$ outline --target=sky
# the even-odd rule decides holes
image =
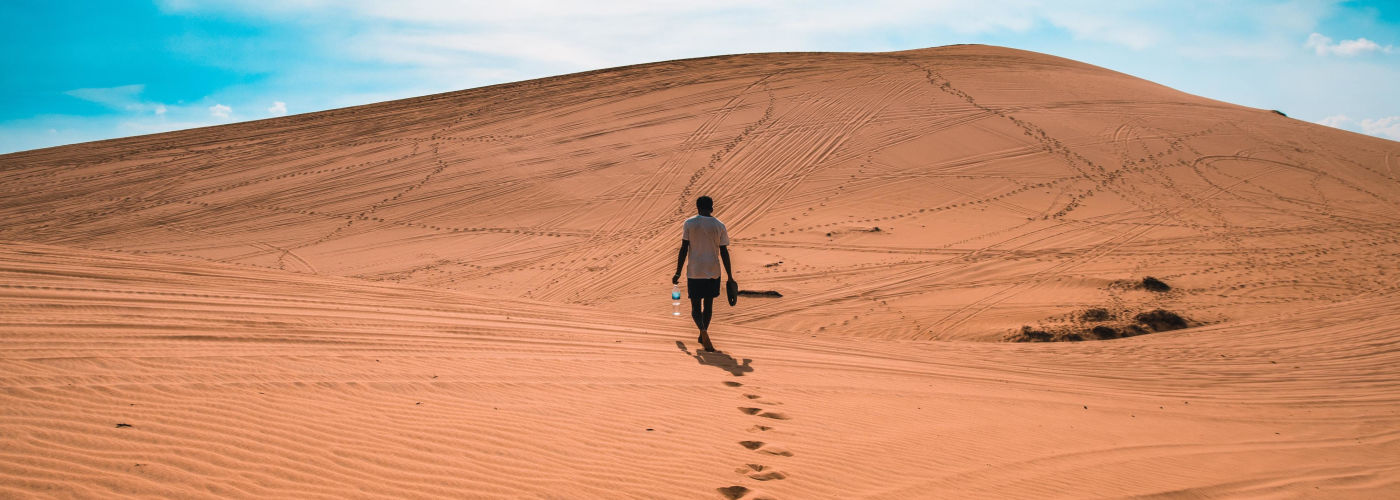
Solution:
[[[1280,110],[1293,117],[1400,142],[1400,1],[1045,1],[1027,0],[697,1],[455,0],[0,0],[0,153],[316,111],[622,65],[724,54],[787,51],[892,51],[962,43],[1001,45],[1071,58],[1144,78],[1190,93],[1252,107]]]

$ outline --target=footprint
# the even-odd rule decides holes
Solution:
[[[725,380],[724,385],[731,387],[739,387],[743,385],[742,383],[731,381],[726,381]]]
[[[761,441],[740,441],[739,444],[750,450],[755,450],[763,446],[765,444]]]
[[[749,399],[757,399],[761,397],[760,395],[750,394],[744,394],[744,398],[745,397]]]
[[[752,432],[753,431],[767,431],[771,429],[772,429],[772,427],[760,425],[755,425],[748,429]]]
[[[779,471],[760,472],[748,474],[748,477],[759,481],[778,480],[785,479],[787,475]]]
[[[790,457],[794,455],[794,454],[786,449],[779,446],[768,445],[757,452],[777,456]]]
[[[747,487],[735,485],[737,486],[733,486],[717,488],[717,491],[723,495],[726,498],[730,500],[736,500],[748,493],[749,489]]]
[[[785,473],[760,464],[746,464],[748,468],[744,468],[736,469],[736,472],[744,474],[751,478],[759,481],[778,480],[784,479],[787,477]]]
[[[750,415],[754,415],[759,413],[763,410],[761,408],[745,407],[739,407],[738,409],[743,413]]]
[[[761,412],[758,416],[772,419],[783,420],[787,420],[790,418],[783,413],[775,412]]]

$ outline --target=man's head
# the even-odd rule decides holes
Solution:
[[[696,206],[699,212],[704,215],[710,214],[713,210],[713,200],[707,196],[702,196],[696,199]]]

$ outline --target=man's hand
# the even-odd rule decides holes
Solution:
[[[674,284],[678,284],[680,277],[680,273],[675,273],[677,274],[673,275],[672,282]]]

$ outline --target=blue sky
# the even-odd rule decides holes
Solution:
[[[1115,69],[1195,94],[1254,107],[1282,110],[1293,117],[1400,141],[1400,15],[1400,2],[1268,1],[1035,1],[1031,0],[803,2],[781,0],[623,1],[275,0],[113,0],[109,1],[3,0],[0,9],[0,153],[335,108],[618,65],[741,52],[902,50],[958,43],[989,43],[1048,53]]]

